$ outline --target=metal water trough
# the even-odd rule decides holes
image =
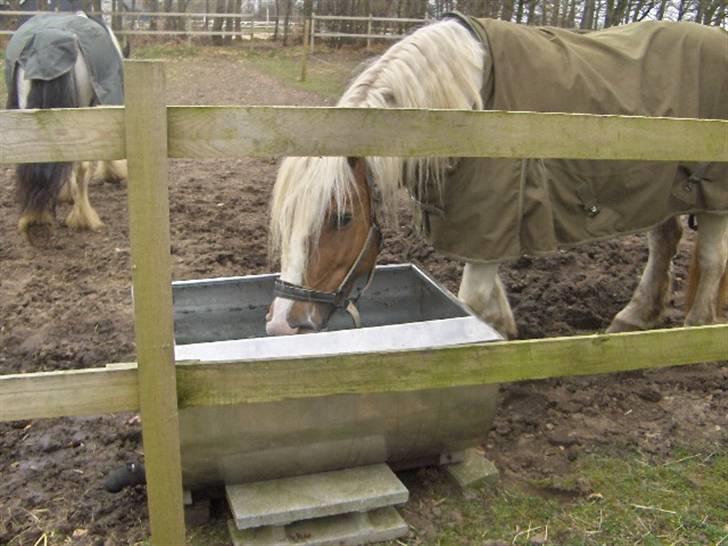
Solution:
[[[187,408],[180,411],[182,468],[185,488],[194,489],[210,485],[234,484],[309,474],[386,462],[400,467],[440,461],[467,448],[480,445],[489,431],[495,410],[498,386],[473,386],[412,392],[368,395],[347,395],[246,405]],[[372,285],[359,302],[363,327],[354,330],[346,313],[333,317],[327,332],[284,337],[265,337],[265,317],[277,275],[268,275],[175,282],[173,288],[177,360],[238,360],[441,347],[502,339],[494,330],[470,314],[460,302],[417,267],[410,265],[379,266]]]

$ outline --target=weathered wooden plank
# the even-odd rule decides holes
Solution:
[[[0,376],[0,421],[84,415],[91,415],[138,410],[138,384],[136,368],[123,370],[89,369],[81,370],[5,375]]]
[[[514,112],[482,112],[438,110],[271,107],[209,107],[179,106],[169,108],[170,158],[228,158],[244,156],[295,155],[428,156],[469,156],[657,160],[728,161],[728,121]]]
[[[593,335],[481,344],[446,349],[328,357],[312,357],[284,360],[208,364],[196,362],[177,363],[177,377],[180,406],[210,406],[221,404],[264,402],[294,398],[333,396],[343,393],[395,392],[466,385],[499,383],[567,376],[586,375],[691,364],[727,359],[728,355],[728,326],[723,325],[607,335]],[[133,410],[137,409],[135,382],[131,376],[136,370],[129,365],[113,365],[103,369],[95,369],[0,376],[0,421]],[[105,395],[114,392],[114,397]]]
[[[164,101],[165,87],[164,64],[156,62],[125,61],[126,127],[126,147],[129,156],[128,167],[129,218],[134,296],[136,348],[139,364],[139,403],[141,411],[150,522],[153,545],[185,544],[185,537],[178,414],[175,374],[171,276],[166,109]]]
[[[42,162],[102,159],[121,159],[125,157],[124,126],[124,109],[120,107],[101,107],[81,109],[54,109],[14,111],[0,111],[0,163]]]
[[[174,158],[219,158],[280,155],[419,155],[520,157],[559,157],[613,159],[728,161],[728,122],[720,120],[683,120],[677,119],[506,112],[482,112],[273,107],[184,107],[169,107],[169,153]],[[125,158],[124,116],[122,107],[99,107],[91,109],[61,109],[0,112],[0,163]]]
[[[728,325],[629,333],[489,343],[426,351],[407,351],[387,353],[250,362],[178,365],[178,391],[180,407],[259,402],[355,393],[397,392],[470,385],[510,382],[564,376],[586,375],[689,364],[728,358]]]

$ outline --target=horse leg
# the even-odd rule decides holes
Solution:
[[[98,215],[89,202],[88,193],[88,187],[90,166],[89,162],[79,162],[74,164],[70,182],[70,186],[73,197],[74,205],[66,220],[67,226],[79,230],[84,229],[97,230],[103,226]]]
[[[57,201],[60,203],[73,204],[73,193],[71,189],[71,184],[69,179],[63,185],[60,190]]]
[[[698,218],[698,241],[694,251],[697,257],[697,271],[691,271],[691,279],[688,284],[696,285],[691,305],[686,317],[685,324],[689,326],[715,323],[720,311],[721,299],[720,290],[722,281],[725,282],[726,267],[728,260],[728,216],[722,215],[700,214]]]
[[[662,319],[671,287],[671,277],[670,270],[672,260],[676,253],[682,233],[682,228],[678,218],[674,217],[668,220],[651,230],[648,235],[649,257],[639,283],[630,301],[625,308],[618,313],[607,330],[607,333],[651,329]]]
[[[115,183],[119,183],[123,180],[127,178],[127,164],[126,160],[114,160],[110,161],[102,161],[98,162],[94,178]]]
[[[490,264],[466,263],[458,294],[458,298],[474,311],[477,316],[490,325],[507,338],[513,338],[517,336],[517,330],[512,311],[507,299],[505,290],[500,279],[497,274],[497,264]]]

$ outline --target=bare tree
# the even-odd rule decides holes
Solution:
[[[286,46],[288,37],[289,27],[292,5],[292,0],[285,0],[285,10],[284,21],[283,38],[282,42],[284,47]]]

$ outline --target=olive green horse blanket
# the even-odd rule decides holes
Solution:
[[[106,105],[123,105],[123,69],[121,53],[116,49],[108,29],[96,20],[75,14],[48,14],[34,16],[24,23],[13,35],[5,50],[5,78],[8,89],[13,83],[17,64],[24,68],[26,79],[52,80],[72,70],[76,62],[78,53],[77,44],[85,59],[94,92],[95,104]]]
[[[553,252],[558,248],[648,229],[677,214],[704,211],[728,212],[728,163],[714,163],[699,169],[695,163],[573,160],[464,158],[454,161],[441,193],[431,190],[419,202],[424,232],[438,251],[467,260],[488,262]],[[585,34],[558,28],[523,26],[496,20],[476,20],[452,13],[483,41],[487,54],[483,94],[486,109],[728,119],[728,32],[692,23],[643,22]],[[700,180],[689,180],[691,173],[701,172]]]

